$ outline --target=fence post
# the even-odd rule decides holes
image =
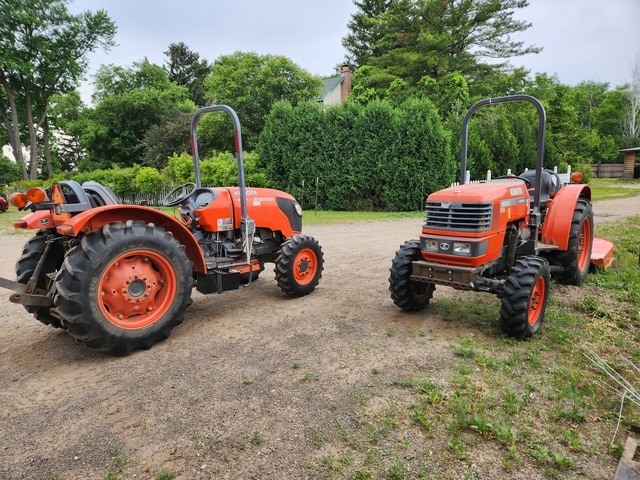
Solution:
[[[491,181],[492,175],[492,173],[490,169],[487,171],[487,175],[486,179],[487,181]]]
[[[317,212],[318,200],[318,194],[319,180],[319,176],[316,177],[315,192],[315,200],[314,211]]]

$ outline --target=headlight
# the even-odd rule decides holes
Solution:
[[[437,252],[438,250],[438,241],[433,239],[425,239],[423,249],[426,251],[430,251]]]
[[[294,208],[297,214],[298,214],[301,218],[303,214],[301,206],[297,203],[294,203]]]
[[[459,255],[471,255],[471,245],[470,243],[454,242],[453,245],[453,253]]]

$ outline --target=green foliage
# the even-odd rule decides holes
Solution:
[[[373,48],[377,42],[381,40],[382,35],[380,16],[389,9],[392,0],[363,0],[359,1],[355,0],[353,3],[359,8],[352,16],[348,26],[350,32],[342,41],[342,43],[349,53],[347,59],[350,64],[356,67],[362,66],[367,63],[368,59],[375,55]]]
[[[359,11],[354,14],[349,25],[351,33],[342,40],[354,62],[359,66],[365,64],[377,70],[376,77],[387,76],[387,88],[396,77],[414,86],[426,75],[438,79],[454,72],[460,72],[466,77],[473,79],[485,68],[494,69],[498,67],[483,63],[482,58],[505,58],[538,52],[539,48],[523,46],[523,42],[512,41],[513,36],[529,28],[531,24],[514,18],[515,11],[524,8],[528,2],[520,0],[468,0],[457,2],[402,0],[387,2],[370,0],[356,3]]]
[[[16,152],[22,152],[22,140],[27,137],[31,146],[30,152],[29,179],[35,179],[38,174],[40,140],[40,128],[48,132],[47,110],[50,104],[51,96],[57,93],[63,94],[77,86],[87,68],[86,55],[100,47],[107,49],[112,46],[116,28],[104,9],[94,13],[89,11],[74,15],[69,12],[66,0],[5,0],[0,3],[0,70],[2,78],[0,96],[4,118],[14,118],[18,121],[9,127],[9,120],[4,124]],[[23,160],[19,154],[18,162],[22,164]]]
[[[453,180],[455,168],[450,149],[450,137],[443,127],[433,104],[427,100],[413,99],[396,108],[387,102],[377,101],[362,105],[352,102],[326,109],[314,104],[302,104],[294,107],[284,102],[276,104],[266,122],[257,150],[270,181],[274,187],[289,191],[306,204],[316,201],[316,182],[318,182],[317,199],[320,206],[333,210],[390,210],[407,211],[421,209],[423,195],[445,186]]]
[[[182,42],[170,44],[167,51],[164,52],[168,59],[165,69],[167,73],[169,80],[185,87],[189,90],[190,96],[195,105],[200,106],[205,105],[205,94],[204,81],[210,72],[210,64],[205,60],[200,60],[200,55],[192,51]]]
[[[213,104],[224,104],[232,106],[241,120],[245,148],[252,150],[273,104],[280,100],[287,100],[294,105],[300,102],[314,99],[319,96],[322,84],[321,80],[302,69],[286,57],[242,52],[237,52],[231,55],[221,56],[213,63],[211,75],[205,80],[206,98]],[[203,132],[203,140],[206,135],[211,147],[218,150],[228,149],[228,144],[225,140],[230,129],[227,123],[212,123],[210,131]],[[222,139],[222,143],[217,140]]]
[[[590,183],[593,179],[593,171],[590,164],[578,163],[572,166],[572,172],[581,172],[583,176],[582,183]]]
[[[142,155],[142,143],[152,126],[160,124],[168,119],[170,112],[191,112],[194,108],[186,88],[170,82],[162,68],[145,61],[135,64],[132,69],[110,66],[102,66],[96,77],[96,91],[93,97],[97,104],[95,109],[87,111],[83,117],[80,139],[81,145],[87,150],[87,158],[78,166],[82,170],[90,170],[115,164],[121,167],[130,167],[139,162]],[[161,166],[161,160],[154,159]],[[180,147],[185,142],[181,140]]]
[[[189,133],[191,116],[191,112],[187,112],[178,110],[172,110],[165,114],[159,123],[151,125],[143,136],[142,143],[142,163],[160,169],[166,168],[169,157],[177,153],[187,152],[190,148],[189,141]]]
[[[125,196],[136,190],[136,178],[142,167],[136,166],[137,167],[125,168],[115,168],[110,171],[111,178],[109,182],[105,181],[104,183],[111,187],[116,195]]]
[[[4,156],[0,156],[0,185],[7,184],[17,181],[22,179],[22,167]]]
[[[209,186],[234,186],[239,184],[237,162],[235,155],[227,152],[225,153],[220,153],[202,160],[201,165],[202,184]],[[245,182],[247,186],[258,187],[265,187],[269,185],[265,173],[258,170],[258,159],[256,153],[244,153],[243,158],[245,174]]]
[[[193,157],[187,153],[183,153],[181,154],[174,154],[169,158],[167,167],[163,170],[163,174],[168,183],[181,184],[187,182],[191,182],[195,181],[195,176],[193,162]]]
[[[135,186],[138,191],[144,194],[150,194],[159,190],[163,184],[163,178],[156,168],[148,167],[141,167],[137,173],[135,179]]]

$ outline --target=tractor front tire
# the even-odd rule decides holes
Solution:
[[[176,241],[170,233],[154,225],[139,221],[129,221],[125,224],[119,223],[109,224],[83,237],[79,245],[69,252],[56,278],[57,293],[55,303],[70,334],[90,348],[118,355],[126,354],[137,349],[148,349],[157,342],[167,338],[174,327],[182,322],[185,309],[191,304],[191,293],[193,285],[192,263],[185,254],[185,247]]]
[[[554,264],[562,266],[563,270],[553,275],[559,282],[567,284],[580,285],[589,271],[593,243],[594,227],[592,206],[589,200],[581,197],[578,200],[573,214],[569,237],[568,248],[566,251],[554,251],[549,254],[549,260]]]
[[[318,242],[311,236],[299,234],[293,236],[282,243],[280,250],[275,260],[275,275],[277,283],[282,291],[291,297],[300,297],[311,293],[318,284],[324,267],[323,252]]]
[[[549,295],[550,277],[549,265],[546,259],[536,256],[524,256],[517,260],[511,270],[511,274],[506,278],[501,301],[500,324],[502,332],[514,338],[528,338],[538,331],[542,323]]]
[[[412,262],[421,259],[421,253],[420,242],[417,240],[409,240],[400,246],[392,263],[389,280],[389,290],[394,304],[406,311],[411,311],[416,312],[422,310],[427,307],[435,291],[436,285],[431,283],[418,282],[411,280],[412,268]]]
[[[25,243],[21,256],[16,263],[15,269],[16,273],[16,281],[26,285],[32,276],[45,250],[47,236],[56,233],[55,229],[37,231],[35,236],[30,239]],[[65,252],[63,246],[59,243],[53,243],[50,248],[43,268],[36,282],[36,288],[43,290],[47,290],[49,280],[48,276],[53,273],[59,270],[64,260]],[[60,320],[50,314],[49,307],[37,307],[24,305],[24,308],[43,324],[51,326],[55,328],[62,328],[63,326]]]

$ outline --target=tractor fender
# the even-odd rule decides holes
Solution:
[[[175,239],[185,247],[187,256],[193,263],[193,270],[202,273],[206,273],[207,269],[202,252],[196,239],[186,227],[175,218],[158,210],[148,207],[132,205],[109,205],[88,210],[74,216],[57,227],[58,233],[62,235],[76,237],[82,233],[89,233],[111,223],[124,222],[131,220],[138,220],[154,224],[172,233]]]
[[[541,239],[542,243],[556,246],[561,250],[567,250],[574,211],[578,200],[581,196],[591,201],[591,190],[588,185],[576,184],[571,184],[563,187],[556,193],[547,212],[541,232]]]

